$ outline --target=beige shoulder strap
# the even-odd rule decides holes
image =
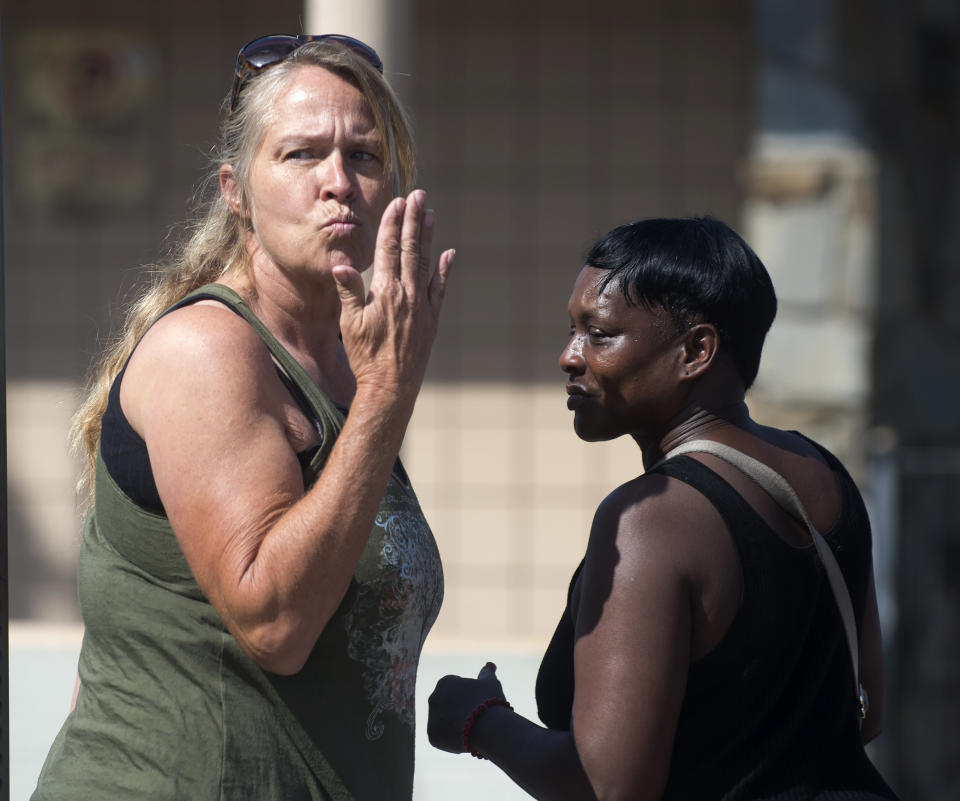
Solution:
[[[694,440],[682,444],[669,451],[657,464],[679,455],[692,452],[705,452],[718,457],[735,466],[751,478],[785,510],[804,523],[807,527],[824,568],[843,622],[857,691],[861,719],[865,717],[868,706],[867,696],[859,681],[859,650],[855,615],[847,586],[836,558],[826,541],[813,525],[795,491],[781,475],[765,464],[729,446],[709,440]]]

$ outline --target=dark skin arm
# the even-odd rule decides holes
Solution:
[[[470,746],[499,767],[515,782],[534,798],[594,801],[596,797],[580,762],[572,735],[568,732],[544,728],[501,705],[493,705],[486,709],[475,722],[470,732]],[[476,680],[451,675],[442,678],[430,698],[430,720],[428,724],[428,736],[435,747],[454,753],[463,753],[462,730],[472,710],[489,699],[504,697],[494,666],[488,663],[480,672]]]
[[[860,642],[860,682],[867,692],[869,701],[868,713],[861,726],[861,738],[865,744],[876,738],[882,731],[884,682],[883,665],[882,640],[874,577],[872,569],[868,584]]]
[[[678,519],[703,508],[685,502],[693,493],[671,480],[654,475],[631,482],[606,499],[595,517],[576,606],[575,691],[571,732],[545,729],[500,705],[484,711],[471,731],[470,746],[496,764],[536,799],[630,799],[634,801],[660,798],[666,783],[673,737],[685,688],[685,671],[676,668],[689,662],[692,626],[690,568],[685,562],[693,541],[684,545],[676,530],[703,531],[703,527]],[[479,703],[503,693],[492,671],[482,671],[477,680],[452,677],[441,679],[432,697],[428,733],[434,746],[456,753],[463,751],[461,734],[464,722]]]

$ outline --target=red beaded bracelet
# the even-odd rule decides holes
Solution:
[[[503,697],[493,697],[483,702],[476,707],[468,718],[465,724],[462,735],[462,739],[464,750],[469,752],[473,756],[479,759],[487,759],[485,757],[473,749],[470,743],[470,732],[478,719],[489,708],[496,705],[503,705],[512,711],[513,708]]]

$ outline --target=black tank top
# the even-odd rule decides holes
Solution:
[[[689,456],[679,456],[654,471],[681,480],[700,491],[719,511],[731,533],[741,564],[744,585],[742,605],[724,638],[709,654],[685,667],[688,674],[664,799],[779,799],[783,801],[897,798],[867,758],[860,740],[849,656],[838,610],[814,547],[798,548],[785,543],[724,478]],[[836,476],[843,493],[842,515],[824,535],[837,557],[853,599],[859,633],[871,562],[871,537],[867,513],[855,483],[833,455],[818,446]],[[569,602],[542,661],[535,688],[540,719],[550,728],[569,730],[574,690],[573,649],[575,632]],[[582,568],[582,562],[570,584],[571,593]]]

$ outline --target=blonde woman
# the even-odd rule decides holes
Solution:
[[[87,461],[83,481],[90,503],[80,564],[80,600],[85,626],[76,703],[49,755],[33,799],[404,799],[412,794],[414,690],[419,651],[442,600],[442,571],[435,543],[397,456],[433,343],[453,252],[429,260],[435,220],[414,180],[412,132],[372,49],[350,37],[270,35],[241,48],[224,116],[213,198],[172,264],[160,270],[131,312],[122,336],[104,356],[75,424],[74,438]],[[359,273],[372,266],[372,286],[367,294]]]

